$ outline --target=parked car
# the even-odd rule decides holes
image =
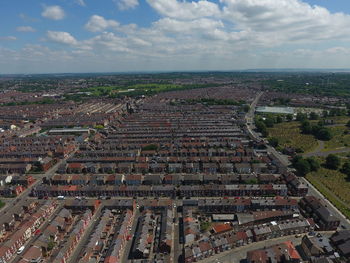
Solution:
[[[18,250],[17,253],[18,255],[22,253],[25,248],[25,246],[21,246]]]

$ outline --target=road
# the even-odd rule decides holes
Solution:
[[[301,178],[309,187],[309,195],[312,195],[326,202],[330,211],[341,220],[341,225],[345,226],[346,229],[350,229],[350,221],[329,201],[309,182],[305,178]],[[253,122],[254,118],[255,108],[262,94],[260,92],[251,105],[250,109],[246,116],[247,128],[248,132],[250,133],[253,138],[259,141],[262,140],[258,134],[254,132],[253,127]],[[290,163],[287,157],[283,155],[278,152],[271,146],[267,146],[268,152],[274,155],[281,163],[287,167]],[[345,152],[350,150],[350,148],[344,148],[337,150],[333,151],[313,153],[319,156],[326,156],[331,153],[336,153]]]
[[[255,127],[254,122],[254,117],[256,105],[263,94],[263,92],[260,92],[256,97],[252,103],[251,102],[250,108],[248,112],[245,117],[247,130],[251,137],[257,141],[261,141],[265,139],[261,138],[259,134],[254,131]],[[289,160],[288,161],[288,156],[284,155],[283,155],[278,152],[272,147],[270,145],[266,145],[267,147],[267,152],[272,155],[281,163],[285,166],[287,167],[291,164]]]
[[[26,247],[20,255],[15,254],[16,256],[9,262],[16,262],[20,261],[22,257],[29,249],[32,245],[40,236],[41,235],[35,235],[34,237],[29,239],[24,246]],[[62,205],[63,204],[61,204],[57,206],[55,211],[54,212],[50,217],[50,220],[47,220],[37,229],[41,231],[47,228],[47,226],[51,223],[52,219],[56,217],[59,213],[61,211]]]
[[[345,226],[346,229],[350,229],[350,220],[349,220],[325,197],[306,179],[304,177],[300,177],[301,180],[309,186],[309,190],[308,195],[312,195],[322,200],[326,203],[329,210],[336,216],[340,219],[341,223],[341,225]]]
[[[90,223],[86,230],[84,231],[83,235],[74,249],[73,252],[69,258],[68,262],[69,262],[73,263],[78,262],[80,254],[80,253],[87,244],[90,238],[90,236],[92,232],[98,224],[100,222],[97,222],[101,215],[102,205],[95,211],[95,212],[91,219]]]
[[[35,186],[37,186],[42,183],[42,179],[43,177],[50,178],[54,175],[60,164],[64,161],[72,155],[70,155],[66,157],[66,158],[59,161],[52,167],[46,172],[44,174],[40,174],[40,176],[36,175],[38,174],[32,175],[35,177],[36,181],[26,189],[20,195],[15,198],[6,200],[6,204],[0,211],[3,214],[5,214],[11,210],[13,206],[22,201],[28,198],[32,190]]]
[[[286,236],[278,238],[257,242],[252,243],[245,246],[240,247],[229,250],[200,261],[198,262],[205,263],[238,263],[245,259],[247,255],[247,252],[251,250],[262,249],[266,247],[272,246],[286,241],[292,241],[295,247],[301,244],[302,237],[296,237],[293,235],[289,235],[291,236]],[[323,232],[323,235],[328,237],[332,235],[330,233]]]
[[[350,148],[348,147],[343,147],[338,149],[327,151],[315,151],[305,154],[302,155],[305,157],[309,157],[314,156],[325,157],[329,155],[329,154],[333,154],[344,153],[350,152]]]

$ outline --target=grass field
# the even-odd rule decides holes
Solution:
[[[4,202],[0,200],[0,208],[1,208],[6,205],[5,204]]]
[[[298,122],[284,122],[286,123],[275,124],[273,128],[268,128],[269,136],[278,138],[280,146],[285,147],[289,147],[298,148],[302,149],[305,153],[309,152],[315,149],[318,145],[317,140],[311,135],[305,135],[300,133],[300,127],[299,129],[300,123]]]
[[[339,126],[335,127],[329,127],[330,130],[333,136],[333,138],[329,141],[325,141],[324,147],[323,151],[335,150],[335,149],[343,147],[350,147],[350,132],[348,127],[344,126]]]
[[[221,86],[218,84],[190,84],[180,85],[165,83],[147,83],[143,84],[126,85],[118,86],[104,86],[85,88],[80,91],[86,92],[90,92],[92,96],[98,97],[103,96],[111,96],[126,95],[130,96],[135,95],[151,95],[163,92],[181,90],[201,88]]]
[[[349,195],[350,189],[350,182],[346,180],[346,176],[338,171],[330,170],[323,168],[316,172],[309,173],[306,177],[317,189],[345,215],[350,219],[350,193]]]

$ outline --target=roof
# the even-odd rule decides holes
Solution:
[[[213,225],[213,230],[216,234],[221,233],[232,230],[232,226],[228,223],[223,223],[225,224],[217,224]]]

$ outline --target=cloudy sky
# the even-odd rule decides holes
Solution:
[[[350,1],[346,0],[213,0],[189,1],[167,0],[0,0],[0,73],[111,72],[142,71],[219,70],[230,70],[256,68],[350,68]]]

